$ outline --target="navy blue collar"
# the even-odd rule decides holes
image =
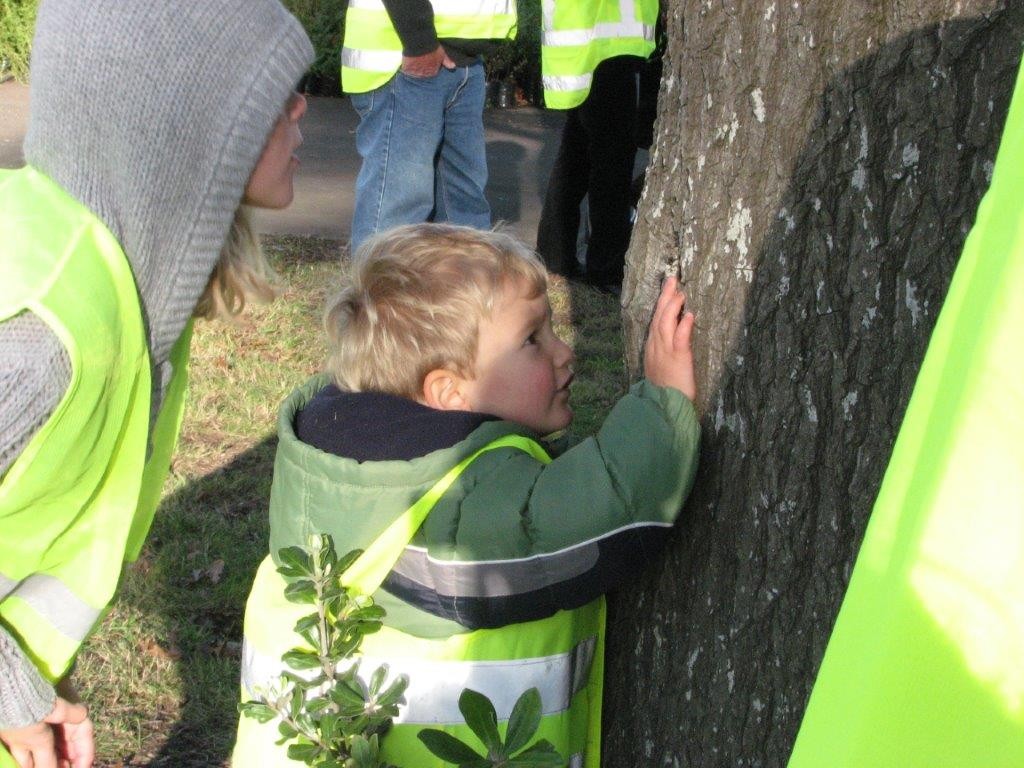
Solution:
[[[300,441],[326,452],[358,461],[411,460],[440,449],[451,447],[464,439],[481,424],[497,417],[471,412],[437,410],[406,398],[375,392],[343,392],[331,383],[323,389],[296,415],[294,429]]]

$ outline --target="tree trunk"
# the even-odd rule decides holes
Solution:
[[[701,470],[667,556],[611,599],[604,718],[604,765],[613,768],[644,766],[776,766],[788,760],[930,333],[992,168],[1024,42],[1024,5],[1018,0],[935,0],[757,3],[672,0],[667,7],[669,44],[661,90],[655,145],[630,251],[623,300],[628,361],[633,376],[661,275],[679,270],[697,317],[696,345],[704,431]]]

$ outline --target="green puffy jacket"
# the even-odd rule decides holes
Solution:
[[[533,662],[564,666],[564,706],[542,723],[542,734],[569,751],[571,765],[597,766],[603,638],[603,593],[630,576],[649,559],[671,527],[694,480],[700,432],[691,403],[680,392],[640,382],[616,406],[597,435],[580,442],[546,463],[517,448],[501,448],[479,455],[436,504],[373,598],[387,610],[386,631],[368,639],[373,657],[411,675],[410,703],[384,742],[386,757],[407,767],[433,765],[413,737],[421,725],[440,725],[459,733],[449,719],[462,684],[451,689],[452,707],[443,705],[435,692],[415,690],[428,680],[436,689],[460,659],[459,680],[479,680],[492,699],[520,693]],[[282,407],[271,507],[271,552],[305,543],[311,533],[329,532],[340,552],[366,547],[455,464],[502,436],[530,432],[507,421],[484,421],[459,443],[410,461],[357,461],[325,453],[299,441],[294,432],[295,416],[327,382],[318,377],[294,393]],[[280,629],[295,622],[288,606],[275,595],[281,591],[267,562],[261,570],[247,609],[243,685],[248,692],[280,673],[279,655],[289,647]],[[268,760],[274,729],[243,720],[235,761]],[[411,661],[394,658],[390,649],[413,649]],[[507,661],[508,679],[499,681],[494,662]],[[496,703],[500,720],[517,696]],[[280,751],[273,765],[287,765]],[[559,685],[551,685],[551,697],[559,696]],[[540,680],[559,677],[548,672]]]
[[[504,449],[481,456],[464,473],[433,510],[375,599],[388,610],[389,622],[406,632],[431,637],[537,618],[563,608],[580,606],[614,587],[624,576],[646,563],[675,520],[693,482],[698,457],[699,428],[691,402],[679,392],[642,381],[617,403],[596,435],[571,447],[546,466],[518,450]],[[329,532],[340,552],[367,546],[442,475],[469,454],[507,433],[534,436],[528,429],[505,421],[486,421],[460,443],[412,461],[357,462],[318,451],[296,440],[293,426],[295,415],[327,381],[318,377],[295,392],[282,406],[270,514],[270,553],[275,559],[280,548],[304,545],[310,533]]]

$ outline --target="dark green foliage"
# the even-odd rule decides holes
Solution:
[[[315,59],[308,73],[305,85],[305,91],[316,95],[335,96],[340,95],[340,58],[344,29],[344,17],[347,6],[347,0],[283,0],[284,4],[304,26],[314,46],[315,52]]]
[[[518,21],[514,39],[505,41],[485,59],[485,66],[489,80],[501,80],[512,81],[521,88],[524,95],[528,100],[538,106],[541,98],[540,42],[541,38],[541,9],[540,0],[517,0]]]
[[[423,729],[417,734],[420,740],[437,757],[460,768],[558,768],[566,763],[551,744],[544,739],[526,749],[522,749],[536,732],[540,724],[542,707],[541,696],[535,687],[523,693],[514,705],[503,742],[498,730],[496,713],[490,699],[476,691],[465,689],[459,699],[459,707],[467,724],[485,748],[486,754],[480,755],[472,747],[443,731],[435,729]]]

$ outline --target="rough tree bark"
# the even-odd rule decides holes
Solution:
[[[990,175],[1024,41],[1024,4],[1017,0],[918,0],[748,3],[737,0],[671,0],[667,6],[669,43],[648,178],[630,251],[623,299],[627,352],[633,373],[658,283],[663,272],[679,269],[698,318],[697,348],[704,433],[702,468],[667,557],[612,598],[604,725],[607,768],[643,766],[776,766],[787,761],[924,351],[965,237]]]

